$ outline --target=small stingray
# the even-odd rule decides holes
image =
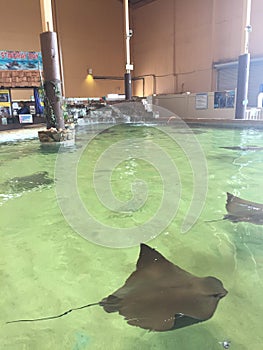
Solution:
[[[206,133],[206,131],[194,129],[189,129],[191,130],[187,129],[177,129],[173,132],[180,134],[187,135],[198,134],[196,135]]]
[[[100,134],[116,134],[116,131],[112,128],[106,128],[108,129],[103,129],[103,130],[98,133]]]
[[[221,147],[219,148],[234,150],[249,151],[250,150],[252,151],[263,150],[263,147],[257,146],[231,146],[227,147],[228,146],[224,147]]]
[[[31,190],[38,187],[51,184],[55,181],[52,179],[48,177],[48,172],[44,171],[25,176],[23,177],[15,177],[10,179],[1,185],[2,188],[2,186],[10,192],[15,193]]]
[[[204,321],[212,317],[216,309],[219,300],[224,297],[227,293],[221,281],[213,277],[197,277],[184,270],[165,259],[160,253],[145,244],[141,244],[140,256],[137,262],[136,270],[130,275],[123,286],[107,297],[103,299],[98,303],[90,304],[77,308],[69,310],[60,315],[42,318],[27,320],[20,320],[10,321],[6,323],[21,322],[26,322],[46,320],[61,317],[72,311],[95,305],[100,305],[107,313],[118,312],[127,320],[128,324],[150,330],[159,331],[166,331],[180,328]]]
[[[234,223],[239,222],[250,222],[258,225],[262,225],[263,223],[263,204],[261,204],[245,200],[235,196],[234,195],[227,192],[227,198],[226,209],[228,213],[228,214],[224,216],[224,219],[227,219]]]

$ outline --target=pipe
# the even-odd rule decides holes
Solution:
[[[124,80],[124,77],[114,76],[93,76],[93,79],[96,80]],[[143,80],[143,98],[145,95],[145,78],[141,76],[142,77],[136,77],[132,78],[132,81],[141,80]]]
[[[129,4],[128,0],[123,0],[124,6],[124,15],[125,37],[126,57],[126,72],[124,76],[125,84],[125,96],[126,100],[130,100],[132,96],[131,74],[130,50],[130,42],[131,32],[129,26]]]
[[[96,80],[124,80],[124,77],[112,76],[93,76],[93,79]]]
[[[129,9],[128,0],[124,0],[124,9],[125,27],[125,35],[126,53],[126,73],[130,73],[130,67],[129,69],[130,61],[130,37],[129,18]]]
[[[244,0],[243,3],[243,28],[241,46],[241,54],[247,54],[249,51],[249,36],[252,29],[250,24],[251,12],[251,0]]]

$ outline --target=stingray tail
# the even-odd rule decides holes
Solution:
[[[32,322],[48,320],[53,319],[59,318],[64,316],[68,314],[73,311],[78,310],[79,310],[93,306],[98,305],[100,304],[98,303],[91,303],[93,304],[89,304],[79,307],[70,309],[61,314],[53,316],[43,317],[44,318],[28,319],[21,319],[17,320],[7,321],[6,324],[22,322]]]
[[[226,217],[222,217],[224,218],[209,220],[205,220],[204,222],[208,223],[221,221],[226,219]]]

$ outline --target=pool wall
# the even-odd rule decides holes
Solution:
[[[153,102],[154,104],[167,109],[173,112],[183,119],[188,118],[218,119],[226,119],[231,120],[235,118],[235,108],[214,108],[214,92],[205,92],[201,94],[194,93],[172,94],[157,95],[159,96],[154,97]],[[252,120],[263,120],[263,114],[262,109],[254,108],[252,109],[247,109],[246,118]],[[207,104],[203,103],[203,105],[199,104],[197,100],[200,96],[203,97]],[[255,116],[251,114],[254,112]]]

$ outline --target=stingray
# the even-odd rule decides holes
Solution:
[[[61,317],[72,311],[81,309],[95,305],[100,305],[108,313],[117,312],[124,317],[128,324],[134,326],[153,331],[167,331],[184,327],[210,319],[213,315],[217,307],[219,300],[224,297],[227,293],[221,281],[214,277],[197,277],[175,265],[162,256],[159,252],[153,249],[145,244],[141,244],[140,254],[137,263],[136,269],[129,277],[123,286],[108,296],[97,303],[85,305],[77,308],[71,309],[60,315],[28,320],[30,319],[10,321],[6,323],[21,322],[26,322],[46,320]]]
[[[1,187],[2,187],[9,192],[13,193],[17,193],[25,191],[28,191],[42,186],[46,186],[51,184],[55,181],[53,179],[49,178],[47,170],[42,172],[39,172],[29,175],[21,177],[15,177],[10,179],[2,184],[1,183]]]
[[[227,198],[226,209],[228,214],[224,216],[224,219],[227,219],[234,223],[239,222],[250,222],[254,224],[261,225],[263,224],[263,204],[261,204],[250,201],[245,200],[235,196],[232,194],[227,192]]]
[[[178,129],[175,131],[173,131],[179,134],[185,135],[200,134],[206,133],[206,131],[194,129],[188,130],[190,129],[183,130],[185,129]]]
[[[263,150],[263,147],[257,146],[227,146],[223,147],[220,147],[220,148],[233,150],[250,151],[250,150],[252,151]]]

